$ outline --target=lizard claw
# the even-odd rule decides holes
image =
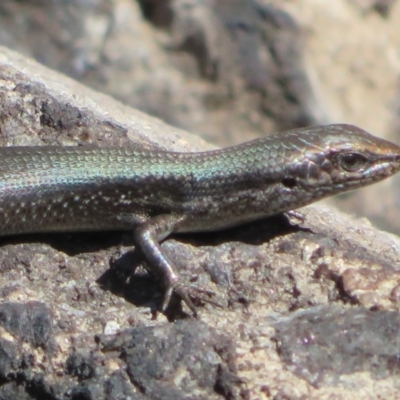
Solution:
[[[172,293],[175,292],[192,312],[194,317],[197,318],[198,314],[197,308],[191,299],[199,300],[213,305],[222,308],[222,304],[215,301],[210,298],[216,295],[214,291],[200,287],[196,285],[186,285],[179,282],[174,282],[176,283],[172,285],[166,290],[161,309],[164,313],[169,304],[172,296]]]

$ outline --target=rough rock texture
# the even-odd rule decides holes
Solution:
[[[302,210],[303,220],[280,216],[221,233],[175,237],[163,243],[163,249],[174,262],[183,279],[215,291],[215,298],[223,308],[200,304],[201,321],[192,320],[176,301],[165,316],[152,317],[162,295],[162,289],[142,270],[130,276],[134,258],[131,233],[59,234],[2,238],[0,250],[0,284],[2,301],[0,305],[0,399],[167,399],[186,399],[325,398],[360,399],[382,397],[389,399],[399,397],[397,346],[400,340],[399,319],[399,285],[400,239],[376,230],[365,220],[357,220],[325,207],[311,206]],[[209,147],[192,136],[83,87],[2,47],[0,54],[0,128],[2,144],[58,144],[85,143],[129,145],[187,150]]]
[[[355,382],[348,376],[360,372],[368,371],[373,380],[378,380],[398,375],[400,371],[400,365],[398,361],[398,332],[400,328],[400,316],[398,312],[388,311],[382,311],[378,312],[355,307],[348,309],[337,307],[318,306],[295,312],[288,317],[281,318],[276,325],[276,334],[274,338],[278,344],[278,353],[291,371],[318,387],[327,385],[334,386],[346,386]],[[400,391],[400,385],[396,384],[396,389]]]
[[[0,42],[12,48],[16,48],[44,63],[142,110],[160,117],[167,122],[202,133],[221,145],[242,141],[261,132],[307,125],[326,121],[316,98],[303,59],[304,40],[303,33],[293,17],[276,6],[241,0],[199,1],[176,0],[162,2],[145,0],[136,2],[117,1],[112,3],[105,0],[90,1],[54,2],[46,7],[38,1],[19,2],[7,0],[0,5],[3,15],[0,19]]]

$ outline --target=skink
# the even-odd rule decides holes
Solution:
[[[171,263],[163,253],[159,243],[173,232],[214,231],[292,210],[331,195],[368,185],[396,173],[400,168],[400,147],[370,134],[354,126],[342,124],[293,129],[226,149],[195,153],[138,150],[133,148],[51,147],[0,147],[0,235],[46,232],[114,230],[119,229],[134,230],[135,242],[145,257],[148,267],[164,283],[165,293],[161,307],[164,312],[173,292],[177,293],[196,316],[196,309],[191,299],[195,294],[192,289],[181,282]]]

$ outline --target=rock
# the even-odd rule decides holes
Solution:
[[[159,304],[163,291],[151,277],[139,270],[132,276],[131,268],[136,259],[132,251],[132,237],[130,232],[35,235],[0,239],[0,285],[2,296],[0,307],[0,372],[2,379],[0,397],[20,399],[39,398],[61,399],[74,398],[181,398],[294,398],[339,396],[343,398],[375,397],[384,393],[385,398],[395,398],[397,391],[397,369],[388,361],[379,367],[379,374],[365,363],[365,358],[352,358],[351,367],[341,371],[332,364],[335,380],[328,375],[316,380],[308,373],[308,365],[293,364],[293,352],[288,345],[305,338],[292,329],[291,335],[284,334],[285,320],[295,324],[300,315],[316,315],[322,321],[330,315],[346,315],[346,324],[328,322],[331,338],[340,338],[353,316],[362,315],[355,331],[367,337],[365,330],[372,328],[368,321],[379,321],[390,315],[390,320],[397,321],[399,305],[398,294],[400,238],[374,229],[367,221],[353,218],[325,206],[310,206],[300,210],[302,218],[279,216],[224,232],[202,235],[179,236],[165,241],[162,246],[184,279],[215,291],[215,298],[224,308],[200,303],[201,321],[191,319],[186,309],[175,301],[168,313],[153,320],[152,313]],[[0,55],[0,130],[1,145],[44,144],[64,145],[79,144],[138,146],[186,151],[211,148],[198,138],[86,88],[5,48],[1,48]],[[365,344],[364,353],[369,350],[368,361],[381,356],[383,349]],[[337,360],[346,359],[346,348],[332,345]],[[397,330],[374,338],[396,340]],[[109,326],[121,328],[117,334]],[[299,365],[301,373],[290,365]],[[100,280],[106,291],[95,282]]]

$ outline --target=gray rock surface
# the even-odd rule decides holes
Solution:
[[[376,230],[365,220],[359,220],[324,206],[311,206],[301,210],[303,220],[281,216],[215,234],[181,236],[169,239],[162,246],[184,279],[215,291],[222,308],[199,304],[201,320],[190,319],[186,309],[176,302],[167,315],[152,319],[153,312],[159,303],[163,291],[149,275],[139,270],[131,277],[132,239],[131,233],[59,234],[1,238],[0,257],[0,378],[0,399],[126,399],[191,399],[322,398],[360,399],[381,397],[398,398],[398,370],[394,345],[400,341],[398,326],[400,240],[395,236]],[[86,143],[160,147],[178,150],[205,149],[211,147],[195,137],[84,87],[5,48],[0,48],[0,139],[2,145]],[[350,357],[349,348],[357,347],[358,339],[362,345],[357,356]],[[315,366],[325,369],[316,377]],[[309,356],[314,367],[304,361]]]

